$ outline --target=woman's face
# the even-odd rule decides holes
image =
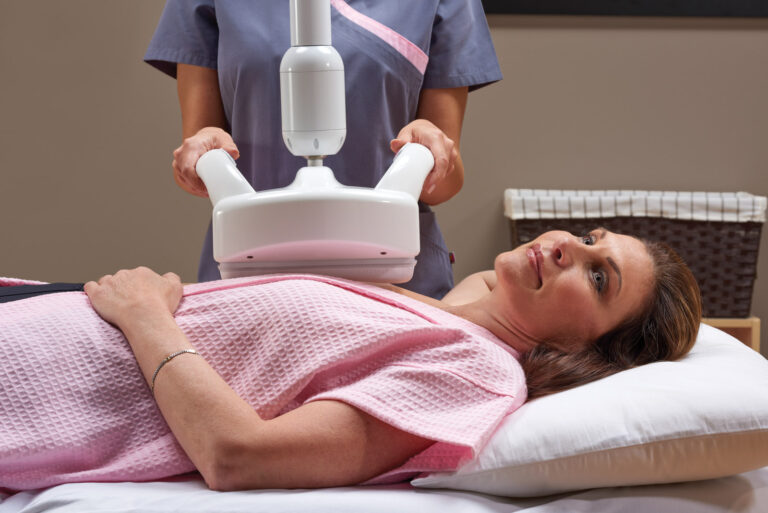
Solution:
[[[494,267],[498,278],[498,292],[512,329],[532,345],[545,340],[562,350],[576,350],[616,327],[643,307],[653,284],[653,263],[643,243],[632,237],[615,234],[599,228],[583,236],[576,236],[564,231],[553,231],[545,233],[532,242],[497,256]]]

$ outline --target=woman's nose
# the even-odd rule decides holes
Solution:
[[[571,266],[574,250],[572,242],[566,237],[559,237],[553,243],[551,251],[551,256],[555,264],[561,267]]]

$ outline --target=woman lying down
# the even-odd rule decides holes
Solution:
[[[125,270],[86,284],[83,291],[49,294],[0,304],[0,487],[10,490],[32,489],[68,482],[153,480],[197,470],[212,490],[318,487],[401,481],[427,471],[452,471],[481,448],[502,419],[526,400],[582,384],[633,366],[683,356],[694,342],[701,313],[699,292],[691,272],[673,252],[662,246],[598,229],[583,237],[555,231],[495,258],[494,270],[471,275],[439,302],[401,289],[308,275],[255,277],[182,286],[176,274],[159,275],[145,268]]]

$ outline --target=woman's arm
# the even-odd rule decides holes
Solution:
[[[183,64],[177,64],[177,91],[181,110],[183,143],[173,153],[173,163],[174,177],[178,185],[187,192],[198,196],[207,197],[207,191],[201,179],[196,175],[195,166],[199,157],[211,149],[220,148],[224,149],[236,160],[239,156],[239,152],[231,136],[227,131],[228,125],[221,98],[218,82],[218,73],[215,69]]]
[[[474,273],[465,278],[449,292],[441,300],[449,305],[454,306],[471,303],[490,293],[496,285],[497,281],[496,272],[491,270]]]
[[[401,431],[349,405],[334,401],[311,402],[273,420],[264,420],[226,384],[201,356],[183,353],[169,361],[156,376],[154,393],[157,403],[168,425],[209,486],[217,490],[338,486],[358,483],[397,466],[434,442]],[[175,274],[158,275],[145,267],[130,271],[122,271],[85,285],[85,290],[97,312],[106,320],[118,326],[129,341],[145,378],[149,384],[158,365],[167,355],[192,346],[175,321],[173,314],[181,298],[181,283]]]
[[[398,151],[406,142],[417,142],[429,147],[435,157],[435,167],[426,179],[420,199],[429,205],[436,205],[446,201],[458,193],[464,182],[464,168],[459,149],[462,128],[468,93],[468,87],[442,89],[425,89],[421,91],[417,113],[417,119],[402,129],[391,145],[392,151]]]

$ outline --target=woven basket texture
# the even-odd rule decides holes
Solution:
[[[744,318],[750,315],[751,304],[762,224],[758,222],[724,222],[690,221],[652,217],[612,217],[608,218],[564,219],[526,219],[510,220],[512,247],[529,242],[542,233],[552,230],[565,230],[578,235],[585,234],[597,227],[603,227],[616,233],[631,235],[645,239],[664,242],[674,249],[690,267],[701,289],[704,317],[729,317]]]

